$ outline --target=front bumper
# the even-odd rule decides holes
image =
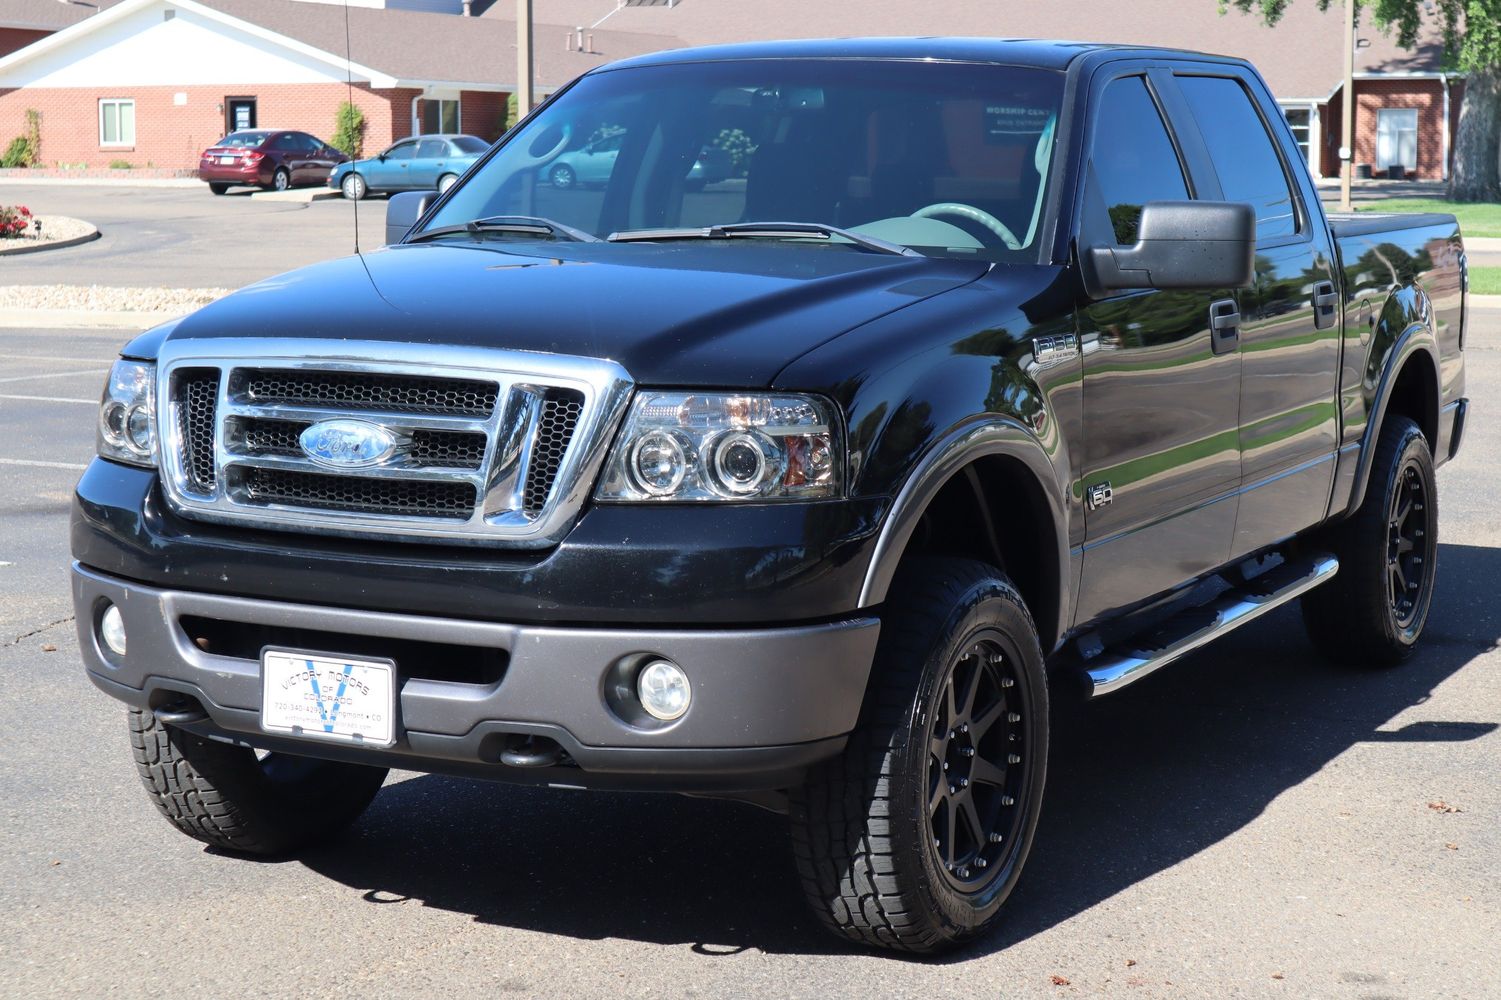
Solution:
[[[856,617],[827,623],[778,628],[639,628],[542,627],[372,612],[156,588],[113,577],[74,563],[72,578],[80,646],[90,680],[107,693],[136,707],[156,711],[192,698],[203,711],[181,725],[203,735],[300,754],[507,780],[584,786],[729,791],[783,787],[795,782],[805,767],[840,751],[859,714],[879,630],[877,619]],[[353,656],[352,645],[386,641],[410,651],[408,662],[398,659],[398,742],[387,751],[270,736],[259,729],[260,669],[257,649],[231,648],[222,656],[213,643],[190,635],[193,622],[241,624],[293,638],[282,644]],[[651,728],[630,724],[611,708],[605,693],[608,676],[618,663],[644,654],[668,657],[682,666],[694,685],[694,705],[678,722]],[[502,651],[504,667],[496,679],[474,684],[436,678],[420,651],[458,647]],[[530,769],[501,762],[503,753],[525,737],[552,739],[566,756],[558,763]],[[126,657],[104,650],[97,637],[97,623],[107,601],[121,609],[129,639]]]

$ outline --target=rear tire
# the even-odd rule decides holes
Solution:
[[[367,184],[361,175],[354,173],[349,173],[341,180],[341,190],[345,199],[356,201],[363,199],[366,195],[368,190]]]
[[[1020,594],[995,567],[963,559],[932,559],[903,570],[886,602],[881,636],[861,718],[843,754],[816,768],[805,785],[790,794],[794,854],[806,898],[825,925],[835,934],[861,944],[922,953],[943,951],[981,934],[992,925],[1017,882],[1035,834],[1045,780],[1048,739],[1048,695],[1037,632]]]
[[[225,195],[231,185],[226,183],[210,182],[209,187],[213,195],[220,196]]]
[[[1302,598],[1303,621],[1311,640],[1325,657],[1351,665],[1380,667],[1398,664],[1412,655],[1424,628],[1431,605],[1437,569],[1438,508],[1435,471],[1428,443],[1418,425],[1404,415],[1387,416],[1376,447],[1365,497],[1357,514],[1335,527],[1330,540],[1341,565],[1336,577]]]
[[[458,176],[450,173],[440,176],[437,182],[437,191],[441,194],[445,193],[457,182]]]
[[[158,811],[180,832],[217,848],[254,856],[282,856],[325,841],[343,830],[364,811],[383,783],[388,769],[272,753],[259,760],[252,749],[216,742],[158,722],[153,713],[131,709],[128,718],[130,738],[139,775]]]

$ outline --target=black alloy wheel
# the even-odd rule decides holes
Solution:
[[[987,630],[951,665],[931,728],[929,748],[929,826],[936,863],[952,886],[964,893],[980,892],[1004,872],[1018,848],[1024,815],[1016,804],[1027,799],[1028,773],[1021,752],[1027,741],[1026,675],[1015,668],[1002,649],[1003,638]]]
[[[1341,565],[1335,577],[1302,597],[1303,619],[1310,639],[1326,658],[1356,666],[1391,666],[1411,656],[1425,628],[1436,586],[1438,550],[1438,499],[1435,472],[1428,440],[1416,423],[1404,415],[1387,415],[1374,451],[1364,499],[1358,512],[1310,541],[1333,550]]]
[[[1401,471],[1398,487],[1393,491],[1388,522],[1387,577],[1388,597],[1397,626],[1401,629],[1411,628],[1423,604],[1431,583],[1435,563],[1431,553],[1433,535],[1429,521],[1430,504],[1424,477],[1415,463],[1407,463]]]

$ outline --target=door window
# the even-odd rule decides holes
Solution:
[[[442,140],[428,139],[418,143],[415,154],[418,159],[442,159],[447,153],[447,143]]]
[[[385,157],[388,159],[400,160],[411,159],[416,151],[416,143],[412,142],[404,142],[396,145],[387,150]]]
[[[1153,201],[1187,200],[1189,194],[1181,164],[1164,122],[1142,76],[1118,78],[1106,87],[1096,120],[1091,157],[1095,182],[1103,198],[1118,245],[1135,244],[1142,206]]]
[[[1417,164],[1417,145],[1418,113],[1417,109],[1377,109],[1377,168],[1385,170],[1394,165],[1401,165],[1408,171],[1415,171]]]
[[[1181,76],[1177,81],[1198,123],[1222,189],[1224,200],[1251,204],[1255,210],[1258,240],[1295,234],[1299,227],[1288,177],[1264,123],[1241,82],[1229,77]]]

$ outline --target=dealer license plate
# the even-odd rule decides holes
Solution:
[[[233,165],[236,161],[236,157],[232,155],[221,155],[218,162],[222,165]]]
[[[353,659],[326,654],[267,648],[262,653],[263,700],[260,726],[268,732],[361,745],[389,746],[395,743],[395,667],[392,661]]]

